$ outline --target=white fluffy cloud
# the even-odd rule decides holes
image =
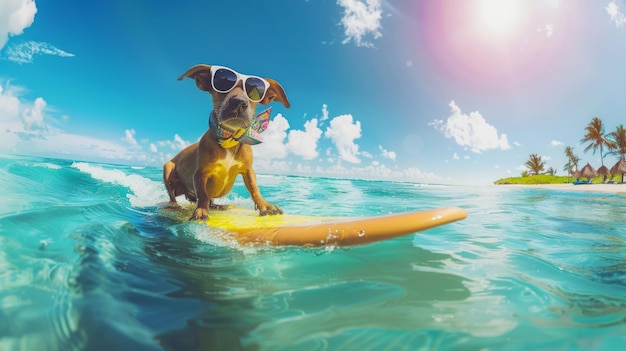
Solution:
[[[183,139],[179,134],[175,134],[173,140],[158,141],[157,143],[158,145],[166,148],[177,153],[178,152],[191,144],[190,142]],[[153,148],[152,145],[150,147],[153,152],[156,152],[156,146],[155,144]],[[133,133],[134,135],[134,131],[133,129]]]
[[[19,97],[21,89],[7,84],[4,88],[0,86],[0,125],[0,142],[0,148],[12,146],[21,140],[41,139],[45,139],[45,134],[49,129],[48,117],[46,115],[46,111],[47,103],[43,98],[39,97],[32,102],[22,101]]]
[[[22,34],[24,29],[30,27],[32,24],[37,10],[35,2],[32,0],[3,0],[0,3],[0,49],[2,49],[8,40],[9,36]]]
[[[30,27],[33,23],[37,12],[37,8],[34,0],[0,0],[0,51],[4,48],[8,41],[10,36],[21,35],[26,28]],[[2,52],[2,57],[10,61],[21,64],[28,63],[32,63],[35,55],[54,55],[64,57],[73,57],[74,55],[45,42],[28,41],[11,45]]]
[[[353,122],[353,117],[349,114],[347,115],[341,115],[332,119],[324,134],[325,137],[331,139],[339,154],[340,159],[352,163],[359,163],[362,161],[358,158],[359,152],[359,146],[353,141],[361,137],[361,126],[360,121]]]
[[[616,1],[611,1],[607,6],[605,9],[609,15],[611,20],[611,21],[615,23],[616,27],[620,27],[626,22],[626,18],[624,14],[620,11],[619,6],[614,2]]]
[[[135,139],[135,135],[136,133],[134,129],[126,129],[125,132],[125,136],[121,139],[131,146],[138,146],[138,144],[136,140]]]
[[[5,52],[4,55],[10,61],[21,64],[26,63],[33,63],[35,55],[54,55],[64,57],[73,57],[75,55],[57,48],[50,44],[43,42],[29,41],[10,46]]]
[[[255,159],[270,160],[275,158],[280,159],[287,157],[288,153],[288,149],[284,142],[287,137],[287,131],[289,128],[289,122],[279,112],[270,123],[267,129],[262,133],[263,143],[256,145],[253,147]]]
[[[380,31],[382,27],[380,23],[382,16],[382,8],[379,0],[339,0],[338,4],[344,8],[344,14],[341,23],[344,28],[345,39],[343,41],[344,44],[353,41],[359,46],[371,47],[373,45],[363,38],[369,35],[376,39],[382,36]]]
[[[295,130],[290,131],[288,135],[287,149],[293,154],[301,157],[306,160],[311,160],[317,158],[319,154],[317,148],[318,141],[322,134],[322,130],[318,126],[318,122],[315,118],[304,123],[305,131]]]
[[[440,120],[434,120],[428,124],[432,126],[443,133],[445,137],[454,139],[457,144],[469,148],[472,152],[479,153],[483,151],[494,149],[500,149],[505,150],[510,148],[506,134],[498,135],[496,128],[488,123],[479,112],[473,112],[468,115],[463,113],[453,100],[449,105],[451,109],[451,114],[446,121]]]
[[[23,100],[20,95],[22,89],[8,85],[0,86],[0,139],[0,151],[14,153],[58,157],[65,154],[73,157],[102,160],[107,159],[122,159],[127,160],[132,159],[133,155],[130,151],[118,144],[100,139],[73,134],[51,126],[50,122],[55,120],[46,111],[47,103],[41,96],[32,101]]]
[[[395,152],[393,151],[389,151],[385,149],[380,145],[379,144],[379,149],[381,152],[381,156],[389,159],[395,161],[397,156]]]
[[[155,164],[161,162],[168,155],[152,155],[151,157],[141,152],[134,138],[135,134],[133,129],[127,130],[123,139],[130,143],[134,141],[137,146],[129,148],[121,143],[90,136],[74,134],[57,127],[62,124],[61,120],[65,122],[69,121],[69,117],[63,114],[59,120],[51,115],[48,110],[46,101],[42,97],[38,97],[33,101],[26,100],[20,95],[25,89],[4,83],[0,88],[0,152],[53,157],[63,157],[85,159],[97,161],[140,161]],[[169,142],[181,146],[186,143],[176,135],[175,142]]]
[[[24,129],[28,131],[41,132],[48,130],[47,124],[45,120],[45,111],[47,104],[43,98],[37,97],[32,106],[24,106],[24,107],[21,113],[21,119],[23,123]]]
[[[108,140],[86,135],[79,135],[59,128],[71,119],[65,115],[55,118],[54,111],[49,109],[45,100],[41,97],[28,101],[21,96],[24,89],[6,84],[0,85],[0,152],[30,155],[120,163],[160,165],[191,143],[177,134],[170,140],[151,142],[147,139],[137,140],[137,132],[134,128],[124,129],[123,136]],[[359,121],[355,121],[351,115],[342,115],[331,119],[324,134],[318,125],[319,119],[312,119],[306,122],[303,130],[289,130],[289,123],[282,115],[278,114],[263,135],[265,142],[255,146],[255,167],[258,171],[281,174],[311,174],[369,179],[382,179],[427,182],[439,179],[435,174],[424,172],[417,168],[411,168],[403,170],[389,168],[375,158],[377,157],[395,160],[396,154],[379,145],[380,154],[375,156],[365,151],[360,151],[355,140],[361,137],[361,126]],[[290,154],[309,160],[319,157],[318,148],[323,135],[328,142],[334,144],[335,148],[328,148],[327,159],[320,160],[315,164],[300,163],[286,157]],[[361,163],[359,157],[371,159],[368,165],[360,166],[349,166],[348,163]]]
[[[329,118],[329,112],[327,108],[327,104],[323,104],[322,107],[322,116],[320,120],[323,121],[328,120]]]
[[[560,141],[554,140],[552,140],[549,145],[549,146],[554,147],[560,146],[564,145],[564,143]]]

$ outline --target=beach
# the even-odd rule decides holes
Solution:
[[[626,196],[626,183],[622,184],[579,184],[575,185],[571,183],[566,184],[507,184],[501,186],[509,187],[530,188],[545,189],[565,191],[590,192],[594,192],[609,193]]]

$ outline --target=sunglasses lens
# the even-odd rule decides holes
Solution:
[[[245,82],[245,90],[250,100],[253,101],[258,102],[262,100],[266,92],[266,86],[263,80],[253,77],[248,77]]]
[[[237,82],[237,74],[231,70],[225,69],[219,68],[221,69],[216,70],[213,77],[213,84],[215,89],[219,92],[227,92],[234,87]]]

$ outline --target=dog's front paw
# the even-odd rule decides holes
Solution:
[[[283,214],[283,210],[279,207],[275,205],[267,204],[266,206],[262,207],[258,207],[260,216],[270,215],[274,215]]]
[[[207,220],[208,218],[208,212],[206,209],[200,208],[196,208],[193,214],[190,218],[190,220]]]

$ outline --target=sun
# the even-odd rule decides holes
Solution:
[[[491,40],[501,40],[509,38],[515,35],[521,24],[524,15],[525,9],[523,5],[523,0],[476,0],[473,15],[474,23],[478,32],[484,39]]]

